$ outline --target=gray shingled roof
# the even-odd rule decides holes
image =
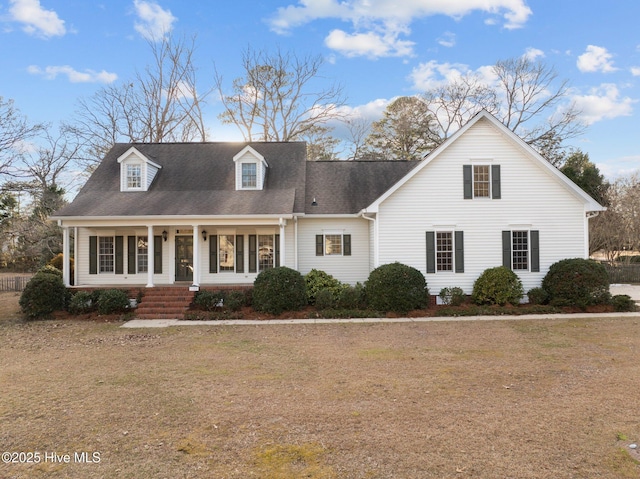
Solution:
[[[212,143],[115,144],[73,201],[56,213],[54,217],[182,216],[259,215],[265,214],[286,215],[297,213],[316,214],[355,214],[370,204],[419,163],[396,161],[358,161],[306,162],[306,144],[302,142],[279,143],[272,142],[231,143]],[[148,192],[120,192],[120,165],[116,160],[132,146],[152,161],[162,166]],[[235,165],[232,158],[248,144],[262,155],[268,164],[264,190],[259,191],[235,191]],[[315,197],[319,206],[310,205]]]
[[[57,212],[54,216],[131,216],[164,215],[182,216],[189,215],[237,215],[290,214],[303,211],[306,158],[306,146],[303,142],[281,143],[248,143],[251,147],[263,155],[268,165],[264,189],[257,191],[235,191],[235,165],[233,158],[247,143],[217,143],[116,144],[109,152],[71,204]],[[162,167],[147,192],[120,192],[120,165],[116,159],[133,146],[148,158]]]
[[[307,167],[307,184],[305,196],[305,213],[310,214],[355,214],[371,204],[419,163],[418,161],[328,161],[326,162],[308,162]],[[318,206],[311,206],[314,198]]]

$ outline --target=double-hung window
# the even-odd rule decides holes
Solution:
[[[274,239],[274,235],[258,235],[258,271],[264,271],[265,269],[274,268],[274,248],[275,244]]]
[[[325,232],[324,234],[316,235],[316,256],[351,256],[351,235],[340,232]]]
[[[242,177],[242,188],[256,188],[257,184],[257,163],[242,163],[242,167],[241,171]]]
[[[447,272],[464,273],[464,235],[463,231],[426,231],[426,273]]]
[[[235,269],[235,235],[227,235],[223,234],[219,236],[219,269],[221,272],[225,271],[229,271],[233,272]]]
[[[99,273],[114,273],[115,259],[114,237],[110,236],[106,237],[98,237],[98,257]]]
[[[126,175],[127,189],[136,189],[142,187],[142,173],[140,164],[127,164],[126,167]]]
[[[453,259],[453,236],[452,232],[436,232],[436,271],[452,271],[454,262]]]
[[[501,182],[500,165],[492,164],[472,164],[463,166],[463,191],[464,199],[486,198],[487,199],[501,199]]]
[[[137,273],[144,273],[148,272],[148,236],[138,236],[136,244],[137,266]]]
[[[540,272],[539,255],[539,231],[535,230],[511,230],[511,231],[502,231],[503,261],[502,265],[515,271],[525,271]]]

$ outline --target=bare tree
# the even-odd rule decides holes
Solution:
[[[291,141],[300,139],[306,133],[316,127],[325,125],[327,121],[341,117],[339,107],[345,104],[341,86],[333,84],[326,88],[317,89],[315,84],[318,80],[323,61],[322,56],[307,56],[299,57],[293,53],[284,53],[278,49],[275,53],[248,48],[243,54],[242,61],[244,76],[233,80],[230,94],[225,93],[222,75],[216,72],[215,84],[225,109],[219,116],[223,123],[236,125],[246,141]]]
[[[535,147],[538,143],[551,135],[565,140],[576,137],[584,131],[585,125],[578,120],[579,112],[572,103],[558,110],[560,103],[566,99],[569,85],[567,80],[560,81],[556,86],[558,73],[552,68],[539,61],[533,61],[526,57],[498,61],[492,69],[498,80],[498,94],[501,99],[500,110],[500,117],[503,123],[527,142]]]
[[[84,157],[91,169],[116,142],[129,142],[206,141],[207,133],[203,118],[202,107],[210,91],[200,93],[197,88],[196,68],[193,62],[193,54],[195,50],[195,40],[176,39],[167,35],[156,41],[148,41],[153,60],[143,71],[136,74],[135,78],[117,85],[102,88],[88,100],[84,99],[79,102],[74,121],[68,126],[84,143]]]
[[[484,81],[476,74],[467,74],[442,86],[426,91],[422,97],[438,124],[440,140],[443,141],[481,110],[485,109],[496,116],[505,125],[557,166],[565,159],[563,142],[580,135],[586,127],[579,119],[579,113],[574,104],[566,104],[569,86],[567,81],[559,81],[555,70],[543,63],[523,57],[498,61],[491,69],[496,81]]]
[[[590,235],[590,252],[602,251],[608,260],[612,261],[620,257],[623,251],[640,251],[640,172],[631,175],[619,178],[608,187],[606,201],[608,209],[591,220]]]
[[[14,100],[5,100],[0,96],[0,176],[11,173],[17,162],[20,158],[24,150],[25,143],[37,135],[44,130],[44,125],[40,124],[30,124],[27,120],[14,105]]]
[[[495,114],[498,109],[497,91],[482,82],[478,75],[470,73],[455,80],[426,92],[422,97],[437,124],[440,142],[444,141],[455,131],[463,126],[470,118],[483,109]]]
[[[372,126],[372,122],[366,119],[359,117],[349,118],[344,121],[347,127],[348,135],[346,142],[348,146],[348,153],[347,157],[349,160],[353,160],[361,158],[366,150],[365,145],[366,139],[370,132]]]

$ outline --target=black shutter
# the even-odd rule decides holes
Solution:
[[[429,230],[426,234],[426,263],[427,273],[435,273],[435,232]]]
[[[463,231],[454,231],[455,241],[455,273],[464,273],[464,236]]]
[[[274,239],[275,245],[275,263],[275,267],[279,267],[280,265],[280,235],[276,234]]]
[[[236,251],[236,273],[244,273],[244,235],[236,235],[236,243],[235,247]]]
[[[248,240],[249,238],[249,273],[253,273],[257,272],[257,239],[256,235],[249,235]]]
[[[344,235],[343,236],[343,255],[348,256],[352,255],[351,254],[351,236],[350,234],[346,234]]]
[[[491,168],[492,193],[492,199],[501,199],[501,186],[500,169],[500,165],[492,165]]]
[[[127,250],[127,270],[128,274],[136,274],[136,236],[128,236],[127,245],[128,243]]]
[[[322,235],[316,235],[316,256],[323,256],[324,254],[324,236]]]
[[[98,265],[97,256],[97,236],[89,236],[89,274],[97,274],[97,263]]]
[[[540,272],[539,249],[539,231],[535,230],[531,231],[530,230],[531,252],[531,272]]]
[[[162,236],[153,236],[154,246],[154,274],[162,274],[162,254],[163,240]]]
[[[463,181],[464,199],[472,199],[473,195],[472,170],[472,165],[463,165]]]
[[[511,243],[511,231],[502,231],[502,246],[503,266],[510,269],[512,268]]]
[[[115,274],[123,274],[124,270],[123,266],[124,258],[124,245],[123,236],[115,236]]]
[[[217,273],[218,271],[217,267],[218,261],[218,239],[217,235],[209,235],[209,273]]]

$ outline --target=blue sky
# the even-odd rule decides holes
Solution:
[[[17,107],[33,122],[57,123],[71,119],[79,98],[87,98],[106,85],[129,80],[151,62],[147,36],[167,30],[176,35],[196,35],[198,83],[202,89],[213,86],[214,63],[228,83],[241,74],[239,56],[248,47],[293,50],[298,54],[322,55],[326,61],[323,76],[344,86],[349,113],[376,120],[390,100],[397,96],[417,94],[447,78],[468,71],[482,72],[500,59],[530,55],[554,67],[561,78],[570,81],[570,98],[582,111],[589,128],[581,137],[571,140],[571,144],[585,151],[605,175],[612,179],[640,169],[640,29],[636,26],[640,15],[640,2],[615,0],[605,3],[588,0],[315,0],[104,0],[0,0],[0,96],[14,100]],[[212,95],[205,108],[211,140],[240,140],[239,132],[218,122],[220,102]]]

